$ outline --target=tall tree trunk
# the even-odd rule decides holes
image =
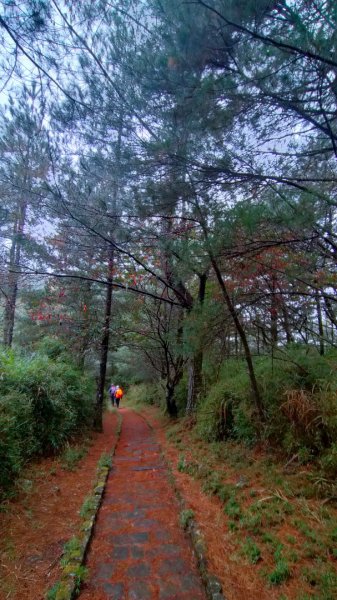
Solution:
[[[274,350],[276,348],[278,339],[278,329],[277,325],[278,315],[278,306],[276,294],[276,285],[277,281],[274,273],[271,278],[271,291],[272,289],[271,302],[270,310],[271,318],[271,329],[270,327],[271,339],[272,349]]]
[[[84,303],[87,308],[84,314],[83,319],[83,324],[81,328],[81,332],[80,345],[78,357],[78,365],[81,370],[85,369],[84,368],[86,353],[89,347],[90,339],[90,319],[92,318],[90,306],[91,304],[91,288],[92,286],[90,281],[85,281],[83,285],[84,285]]]
[[[176,417],[177,415],[177,408],[176,403],[174,397],[174,385],[167,384],[166,387],[166,409],[168,414],[172,417]]]
[[[202,387],[202,372],[203,352],[204,351],[200,350],[192,356],[189,361],[188,368],[188,390],[186,410],[186,414],[190,414],[195,411],[198,398],[199,398]]]
[[[203,352],[202,343],[198,340],[198,348],[190,359],[188,367],[188,390],[186,410],[186,414],[191,414],[196,409],[196,405],[202,388],[202,374]],[[198,302],[200,307],[202,307],[204,302],[207,277],[207,273],[199,275],[199,281]]]
[[[219,267],[212,254],[210,256],[212,265],[214,270],[224,297],[226,305],[233,320],[241,342],[244,350],[245,358],[247,363],[249,375],[253,397],[260,419],[264,421],[264,409],[258,386],[255,374],[252,357],[249,346],[246,334],[239,318],[236,310],[232,302],[221,274]]]
[[[114,258],[114,253],[112,245],[109,250],[110,254],[109,259],[109,273],[107,279],[108,284],[106,289],[105,312],[104,322],[100,348],[100,362],[99,375],[97,383],[96,400],[94,411],[94,427],[96,431],[102,431],[102,424],[103,404],[108,352],[109,350],[110,322],[111,320],[112,296],[112,292],[113,288],[112,283],[113,279],[112,278]]]
[[[112,302],[114,259],[114,246],[111,244],[109,251],[107,286],[105,306],[105,316],[101,344],[99,376],[97,381],[96,402],[94,410],[94,428],[98,431],[102,431],[103,427],[103,404],[109,345],[111,314]],[[121,158],[121,148],[122,140],[123,118],[121,114],[120,116],[116,148],[115,165],[116,163],[116,172],[113,189],[112,210],[112,214],[116,216],[119,188],[119,173]],[[115,228],[116,224],[114,219],[113,227],[111,229],[111,235],[114,236]]]
[[[14,328],[19,276],[22,241],[24,227],[26,218],[27,206],[27,202],[23,202],[18,208],[18,214],[13,227],[13,234],[9,258],[9,264],[8,281],[6,297],[6,302],[4,312],[4,320],[3,341],[5,346],[10,347],[12,346]]]
[[[283,302],[282,308],[283,320],[284,328],[286,335],[287,344],[289,344],[293,342],[293,336],[290,328],[288,311],[286,306]]]
[[[325,312],[334,327],[337,328],[337,319],[330,299],[325,296],[324,295],[325,308]],[[332,330],[332,334],[334,330],[334,328],[333,327]]]
[[[322,317],[322,313],[319,294],[317,292],[315,295],[317,314],[317,315],[319,334],[320,355],[324,355],[325,350],[324,343],[324,331]]]
[[[16,306],[18,287],[18,275],[14,273],[8,273],[8,287],[6,297],[6,301],[4,315],[3,342],[5,346],[9,348],[12,346],[14,327]]]

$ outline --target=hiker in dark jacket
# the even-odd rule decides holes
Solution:
[[[115,395],[116,391],[118,386],[111,384],[110,388],[109,389],[109,393],[112,405],[113,406],[115,406],[115,400],[116,402]]]

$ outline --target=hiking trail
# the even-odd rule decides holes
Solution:
[[[161,449],[152,431],[144,418],[128,408],[121,408],[122,428],[96,524],[86,564],[89,569],[89,576],[79,596],[80,600],[204,600],[206,596],[198,571],[190,543],[178,523],[180,507],[168,477],[168,470],[161,455]]]

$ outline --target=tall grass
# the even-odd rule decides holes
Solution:
[[[256,357],[255,362],[255,369],[266,413],[265,422],[262,424],[254,410],[254,405],[250,397],[250,386],[245,362],[235,359],[225,360],[217,381],[208,386],[206,395],[199,404],[197,416],[197,430],[202,437],[210,441],[232,438],[251,444],[259,437],[283,447],[286,452],[294,452],[304,448],[308,448],[308,455],[318,455],[337,442],[337,354],[335,349],[322,358],[315,348],[294,346],[287,349],[287,354],[282,353],[273,361],[268,357]]]

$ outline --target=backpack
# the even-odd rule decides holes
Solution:
[[[123,392],[121,388],[118,388],[116,392],[115,393],[115,397],[119,399],[121,399],[123,395]]]

